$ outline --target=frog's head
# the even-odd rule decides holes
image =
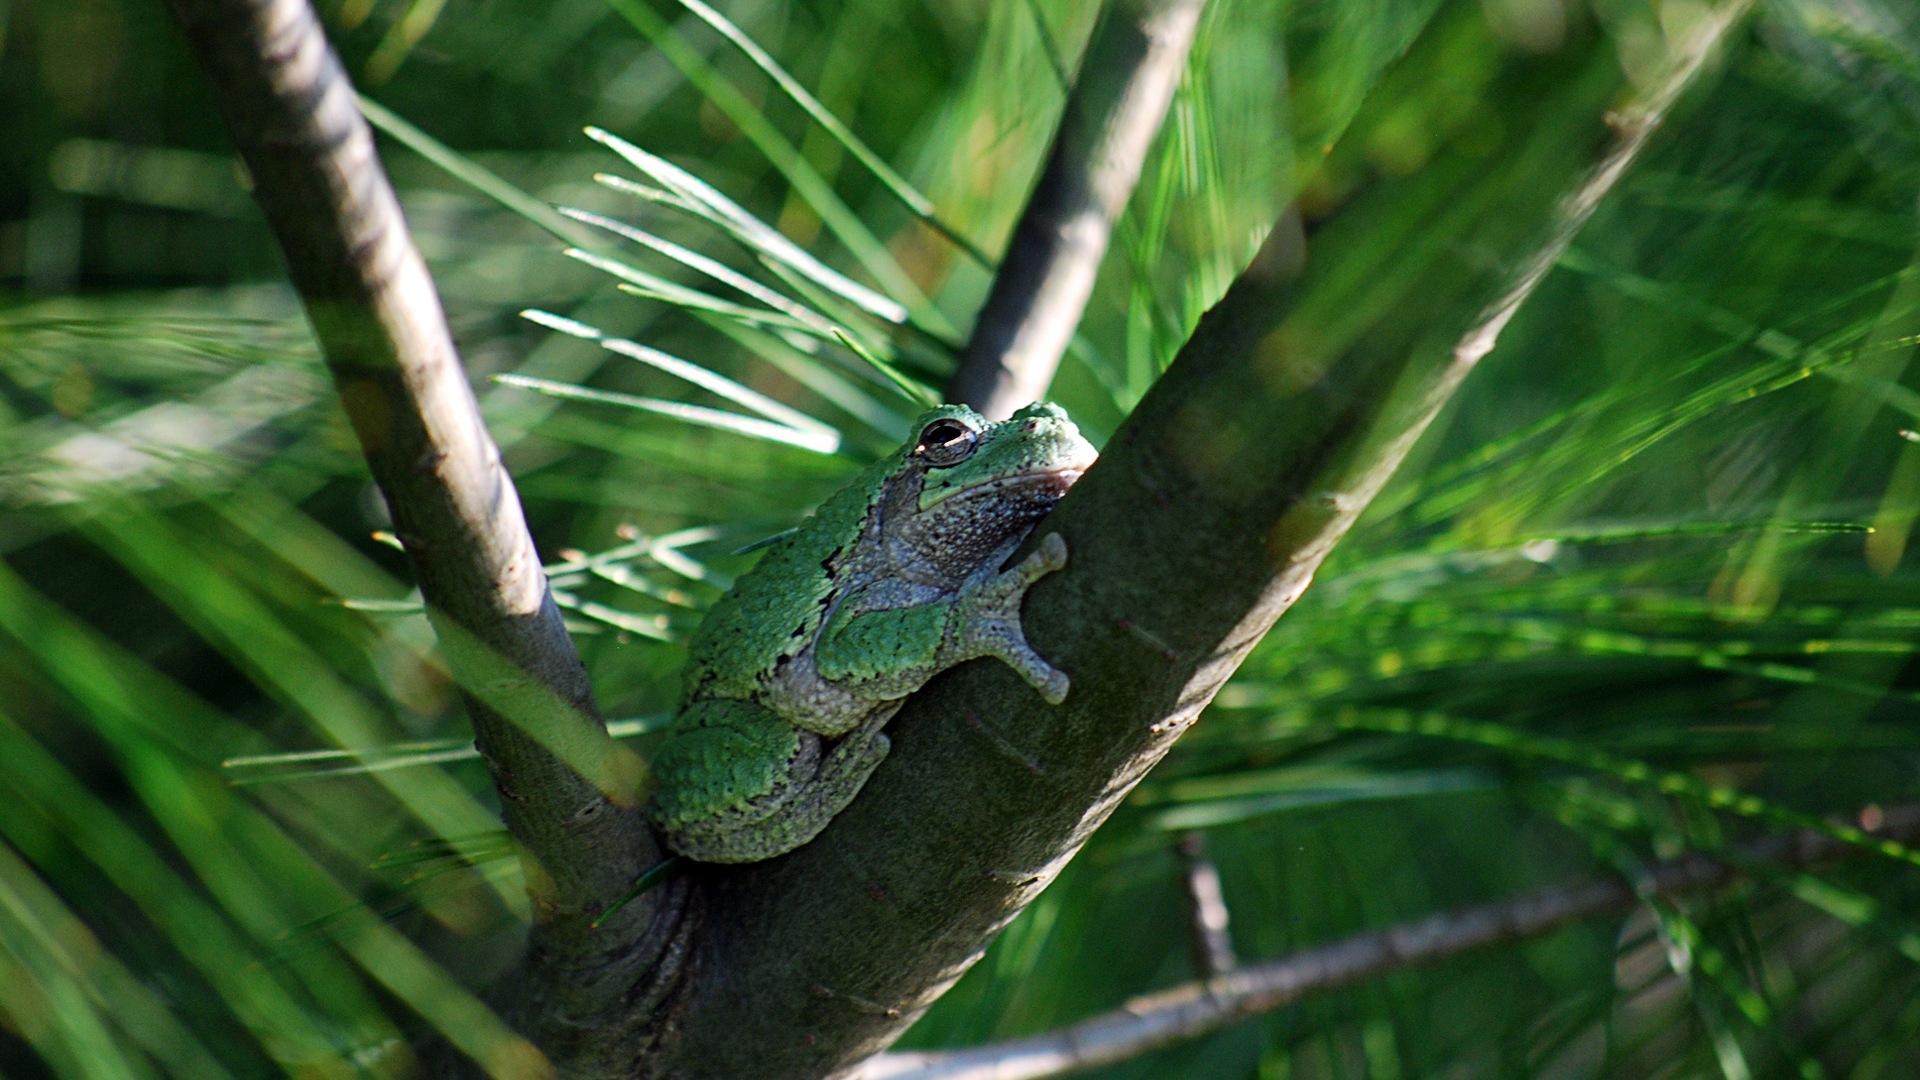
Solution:
[[[941,406],[920,416],[913,443],[905,449],[904,473],[921,479],[916,509],[902,526],[900,538],[942,562],[975,564],[1026,530],[1053,507],[1098,455],[1060,407],[1040,402],[1022,409],[1005,421],[993,423],[965,406]]]

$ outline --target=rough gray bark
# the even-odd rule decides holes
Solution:
[[[410,557],[430,616],[468,703],[478,743],[501,793],[505,823],[520,847],[535,915],[521,1029],[551,1055],[566,1059],[572,1031],[630,1021],[636,981],[670,974],[660,960],[672,937],[677,889],[660,890],[595,932],[587,924],[660,857],[633,799],[641,776],[638,761],[607,738],[584,670],[551,597],[514,488],[485,429],[450,336],[435,286],[411,240],[348,82],[305,0],[170,0],[241,153],[373,473]]]
[[[1183,73],[1205,0],[1118,0],[1104,14],[1065,107],[1047,163],[1018,223],[948,390],[948,400],[970,405],[991,419],[1001,419],[1044,395],[1088,302],[1116,220],[1124,210]]]
[[[1631,880],[1616,878],[1568,882],[1505,900],[1355,936],[1130,1001],[1120,1009],[1044,1035],[961,1051],[888,1054],[874,1061],[861,1074],[862,1080],[1038,1080],[1121,1062],[1168,1045],[1215,1031],[1257,1014],[1278,1009],[1311,995],[1412,967],[1435,963],[1472,951],[1545,935],[1579,920],[1624,911],[1654,898],[1671,898],[1728,884],[1755,863],[1776,871],[1868,853],[1863,848],[1810,828],[1741,844],[1723,857],[1697,853],[1651,865]],[[1873,836],[1910,844],[1920,833],[1920,804],[1888,808]]]

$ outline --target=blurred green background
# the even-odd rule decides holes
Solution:
[[[1245,960],[1827,816],[1920,799],[1920,579],[1908,550],[1920,494],[1916,196],[1920,196],[1920,10],[1903,0],[1775,0],[1756,7],[1389,489],[1202,721],[1068,870],[908,1037],[911,1046],[960,1046],[1047,1029],[1191,977],[1175,841],[1205,830]],[[8,1077],[406,1076],[409,1038],[432,1029],[508,1076],[514,1042],[469,993],[508,965],[525,901],[447,679],[350,436],[205,90],[157,0],[0,0],[0,795],[0,1073]],[[326,25],[385,130],[383,151],[610,717],[644,741],[674,703],[684,634],[747,558],[738,548],[779,531],[902,434],[915,402],[822,326],[836,324],[904,379],[937,386],[985,291],[998,252],[1030,186],[1098,6],[1065,0],[739,0],[717,21],[665,0],[327,0]],[[1102,1074],[1222,1078],[1920,1077],[1920,856],[1897,847],[1812,871],[1756,867],[1742,886],[1329,994]],[[1439,145],[1474,145],[1514,112],[1501,72],[1555,72],[1599,51],[1642,87],[1707,8],[1691,0],[1215,0],[1054,394],[1098,440],[1123,419],[1292,197],[1316,219],[1381,177],[1413,175]],[[715,226],[717,201],[582,134],[590,124],[666,159],[909,314],[904,328],[870,315],[824,271],[765,264],[766,235]],[[927,223],[722,31],[754,41],[931,203],[960,244]],[[614,233],[541,211],[539,202],[584,208],[718,259],[794,300],[795,315]],[[699,363],[700,371],[599,346],[585,327]],[[1421,221],[1370,222],[1375,251],[1419,243]]]

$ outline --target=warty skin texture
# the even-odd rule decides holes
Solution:
[[[1064,700],[1070,680],[1031,650],[1019,623],[1020,604],[1030,584],[1066,564],[1065,542],[1054,536],[1011,570],[1000,567],[1097,455],[1061,410],[1045,404],[1030,406],[997,425],[960,406],[942,406],[920,417],[913,440],[862,473],[765,555],[711,610],[692,640],[685,698],[673,732],[654,758],[653,820],[677,852],[702,861],[749,862],[784,853],[815,837],[854,797],[888,751],[882,729],[905,697],[942,670],[976,657],[995,657],[1009,664],[1050,702]]]

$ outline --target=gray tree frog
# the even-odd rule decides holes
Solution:
[[[780,541],[714,605],[692,638],[683,701],[672,731],[652,760],[654,788],[649,813],[673,850],[700,861],[735,863],[767,859],[806,844],[849,804],[889,750],[882,728],[907,696],[945,668],[979,657],[1001,658],[1053,704],[1065,699],[1070,680],[1030,648],[1020,622],[1020,606],[1030,584],[1066,564],[1066,544],[1056,533],[1011,570],[1001,565],[1097,456],[1060,408],[1037,403],[996,424],[961,406],[936,407],[919,418],[912,441],[862,473]]]

